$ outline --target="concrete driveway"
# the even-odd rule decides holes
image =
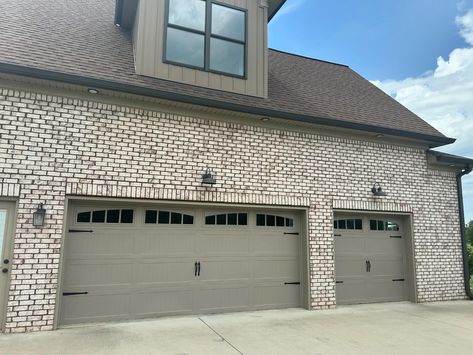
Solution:
[[[311,312],[299,309],[174,318],[83,326],[42,333],[0,335],[0,354],[49,354],[172,354],[177,355],[192,354],[260,354],[283,355],[311,354],[473,354],[473,302],[466,301],[417,305],[408,303],[383,304],[342,307],[335,310]]]

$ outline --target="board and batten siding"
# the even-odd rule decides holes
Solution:
[[[244,79],[197,70],[177,65],[168,64],[163,62],[165,19],[165,8],[166,0],[141,0],[137,11],[133,33],[133,43],[135,54],[135,65],[137,74],[214,89],[247,95],[266,98],[268,94],[268,41],[267,31],[268,9],[265,1],[245,0],[220,0],[219,2],[247,10],[248,33],[247,38],[247,78]]]

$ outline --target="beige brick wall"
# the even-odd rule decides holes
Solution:
[[[461,250],[455,175],[428,169],[424,150],[420,147],[408,147],[252,126],[242,124],[180,116],[158,111],[151,111],[4,89],[0,93],[0,197],[17,190],[19,200],[17,230],[15,238],[11,286],[7,312],[7,331],[12,332],[53,329],[65,201],[66,194],[224,202],[309,206],[310,292],[312,307],[316,309],[335,307],[334,256],[332,221],[334,207],[413,212],[418,302],[464,299]],[[32,228],[31,217],[39,202],[44,202],[48,211],[46,227],[40,229]],[[201,186],[200,176],[208,165],[219,178],[215,188],[208,189]],[[381,200],[372,197],[370,189],[374,181],[380,181],[389,195]]]

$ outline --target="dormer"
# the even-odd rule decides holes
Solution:
[[[115,23],[132,32],[136,74],[192,85],[240,94],[265,98],[268,96],[268,22],[286,0],[117,0]]]

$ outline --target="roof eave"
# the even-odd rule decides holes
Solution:
[[[272,8],[270,7],[268,15],[268,23],[270,22],[282,7],[286,2],[288,0],[279,0],[279,4],[278,2],[274,8]]]
[[[332,118],[303,115],[291,112],[287,112],[262,108],[227,102],[178,93],[155,89],[113,81],[94,78],[22,66],[14,64],[0,63],[0,72],[44,80],[58,81],[70,84],[137,95],[157,98],[184,103],[262,116],[266,116],[283,119],[333,127],[341,128],[410,139],[426,142],[431,148],[454,143],[455,139],[446,137],[408,131],[353,122]]]

